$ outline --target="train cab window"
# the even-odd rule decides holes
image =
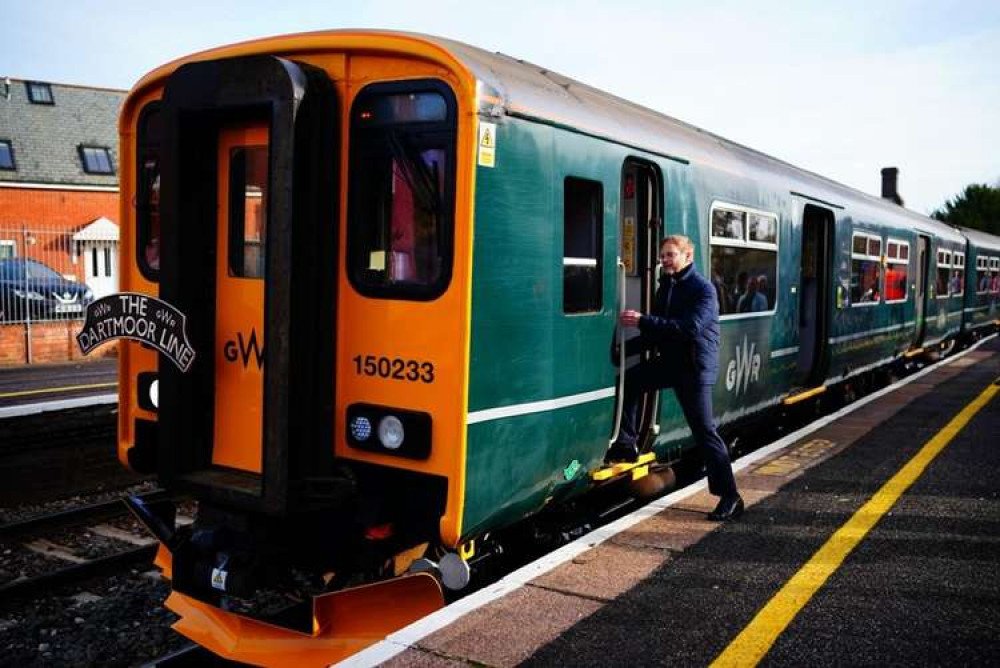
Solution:
[[[947,250],[938,250],[937,255],[936,296],[940,300],[949,296],[949,288],[951,269],[951,252]]]
[[[137,136],[137,152],[136,223],[138,262],[139,268],[145,277],[153,280],[157,279],[160,263],[160,170],[159,153],[162,132],[161,123],[161,115],[158,109],[158,103],[153,102],[140,113]]]
[[[989,261],[988,256],[978,255],[976,259],[976,294],[987,294],[990,290]]]
[[[885,298],[887,303],[896,303],[906,301],[907,297],[909,258],[909,242],[903,241],[888,238],[886,245]]]
[[[850,301],[853,306],[861,306],[874,305],[881,301],[881,293],[882,239],[874,235],[855,232],[852,239],[850,290]]]
[[[991,257],[989,263],[990,291],[992,294],[996,294],[1000,293],[1000,258],[996,257]]]
[[[726,204],[715,204],[711,211],[711,280],[717,292],[721,317],[740,317],[747,314],[767,314],[775,312],[777,295],[778,217],[774,214]]]
[[[231,276],[246,278],[264,278],[267,210],[268,150],[266,146],[245,146],[232,149],[230,156],[229,195],[229,272]]]
[[[348,273],[354,287],[367,296],[427,300],[443,293],[451,277],[455,167],[456,104],[452,91],[440,81],[417,81],[370,85],[360,92],[352,106],[348,215]]]
[[[567,176],[564,183],[563,301],[563,313],[580,313],[601,311],[602,306],[602,230],[603,192],[601,183]]]

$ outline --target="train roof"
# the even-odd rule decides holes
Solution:
[[[855,213],[889,215],[899,224],[912,226],[950,240],[961,241],[961,236],[953,227],[899,206],[882,198],[857,190],[714,134],[700,128],[597,89],[534,64],[500,53],[494,53],[453,40],[423,35],[410,35],[415,38],[429,40],[448,48],[481,82],[481,109],[494,105],[493,114],[505,113],[529,117],[572,128],[653,153],[702,164],[740,174],[747,174],[748,168],[762,171],[787,182],[795,192],[842,207],[850,204]]]
[[[956,228],[976,246],[989,249],[993,251],[1000,251],[1000,238],[980,230],[960,226]]]
[[[743,176],[764,174],[789,186],[792,192],[842,208],[850,207],[853,216],[918,229],[958,243],[963,236],[953,227],[790,164],[668,116],[623,99],[528,62],[445,38],[415,33],[374,30],[333,30],[265,38],[213,49],[175,61],[147,74],[133,89],[132,97],[185,62],[258,53],[287,53],[349,48],[378,52],[418,53],[465,68],[475,80],[480,113],[519,116],[573,129],[651,153],[686,162],[694,162]]]

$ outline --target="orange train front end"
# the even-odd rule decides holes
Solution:
[[[328,664],[442,605],[439,583],[427,574],[405,575],[415,558],[458,549],[464,488],[473,156],[476,127],[476,81],[446,48],[422,38],[384,33],[329,32],[263,40],[199,54],[152,72],[134,88],[121,114],[123,246],[121,310],[105,315],[131,326],[120,359],[120,459],[138,472],[155,473],[162,487],[198,501],[195,523],[178,527],[172,506],[130,505],[163,543],[158,559],[175,589],[167,604],[182,616],[176,628],[226,658],[270,665]]]

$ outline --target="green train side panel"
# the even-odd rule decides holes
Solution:
[[[518,406],[612,387],[616,376],[607,354],[615,316],[614,271],[617,245],[618,185],[622,153],[613,145],[540,124],[505,117],[497,127],[496,168],[477,168],[476,229],[473,256],[472,323],[469,411],[472,420],[478,411]],[[571,407],[469,424],[467,444],[467,472],[463,535],[473,535],[489,528],[510,523],[544,505],[549,497],[565,493],[556,488],[580,485],[605,454],[612,421],[613,399],[609,397]],[[603,185],[604,220],[602,309],[599,313],[567,315],[562,311],[563,181],[566,175],[598,181]]]

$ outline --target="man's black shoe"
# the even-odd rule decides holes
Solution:
[[[634,462],[638,460],[639,455],[637,447],[633,444],[616,443],[611,446],[605,458],[605,462]]]
[[[725,521],[737,518],[744,512],[744,503],[742,498],[738,495],[731,497],[725,497],[721,499],[716,507],[712,512],[708,514],[708,519],[715,521]]]

